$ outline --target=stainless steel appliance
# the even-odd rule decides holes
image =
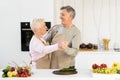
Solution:
[[[21,30],[21,51],[29,51],[29,43],[33,34],[33,33],[30,27],[30,22],[20,22]],[[48,27],[49,30],[51,26],[51,22],[45,22],[47,27]]]

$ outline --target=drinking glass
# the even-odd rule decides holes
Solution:
[[[119,51],[119,44],[120,43],[116,42],[114,44],[114,51]]]

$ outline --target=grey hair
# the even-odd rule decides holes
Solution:
[[[33,33],[35,28],[39,28],[41,24],[41,22],[44,22],[44,19],[38,18],[34,18],[36,19],[33,19],[31,26],[32,32],[33,30]]]
[[[76,14],[75,9],[74,9],[70,6],[64,6],[59,9],[61,10],[66,9],[68,13],[70,13],[72,15],[72,19],[74,19]]]

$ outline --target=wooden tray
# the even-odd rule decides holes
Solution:
[[[96,49],[79,49],[79,51],[84,52],[85,52],[88,51],[86,52],[92,51],[93,52],[98,50]]]
[[[54,71],[53,70],[53,74],[62,75],[66,75],[77,74],[77,71],[71,71],[65,72],[61,72],[58,70]]]

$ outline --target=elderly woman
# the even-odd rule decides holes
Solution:
[[[49,68],[50,64],[50,57],[49,53],[50,53],[57,50],[62,49],[66,49],[68,44],[68,42],[66,41],[60,42],[53,45],[48,45],[47,47],[46,42],[43,38],[43,36],[46,32],[47,28],[43,19],[34,19],[32,22],[31,28],[34,34],[32,38],[31,39],[29,47],[29,49],[30,55],[32,59],[31,63],[32,61],[32,67],[39,69],[40,68],[45,68],[43,69]]]

